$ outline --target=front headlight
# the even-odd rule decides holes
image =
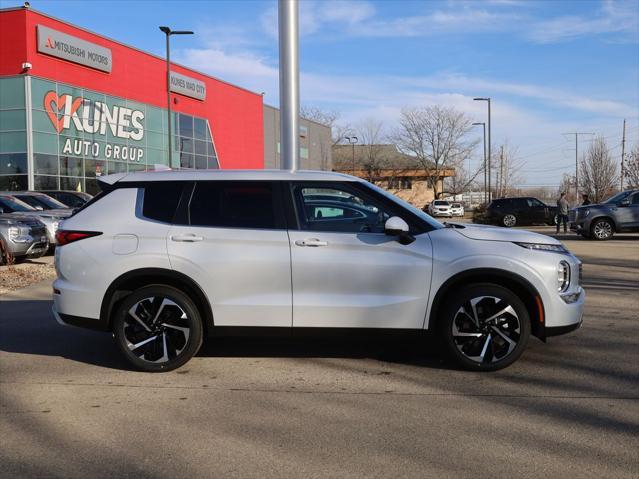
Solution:
[[[550,244],[530,243],[516,242],[514,243],[529,250],[546,251],[567,254],[569,253],[563,245]]]
[[[13,226],[8,229],[8,235],[11,242],[18,243],[27,243],[33,240],[29,235],[30,231],[29,227],[23,227]]]
[[[570,284],[570,266],[568,262],[562,260],[558,265],[557,272],[558,290],[560,293],[565,292],[569,288]]]

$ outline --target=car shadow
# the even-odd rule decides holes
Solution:
[[[456,369],[455,365],[444,357],[435,338],[423,335],[418,338],[386,338],[358,336],[345,338],[335,337],[207,337],[197,356],[204,357],[251,357],[372,359],[382,362],[398,363],[440,369]],[[111,334],[58,324],[51,311],[52,301],[15,300],[11,301],[0,301],[0,351],[11,353],[62,357],[74,361],[111,369],[132,370],[121,354]]]

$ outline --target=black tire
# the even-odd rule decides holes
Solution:
[[[153,285],[138,289],[124,299],[118,307],[113,319],[113,329],[116,341],[125,358],[137,369],[149,372],[161,372],[170,371],[180,367],[190,360],[200,349],[203,339],[203,326],[200,313],[192,300],[180,290],[166,285]]]
[[[590,233],[590,238],[599,241],[603,241],[608,240],[612,238],[614,234],[614,226],[611,221],[605,218],[600,219],[596,220],[591,224]]]
[[[513,293],[504,287],[487,283],[467,285],[446,298],[446,306],[440,315],[438,323],[439,331],[449,356],[462,368],[475,371],[495,371],[509,366],[521,356],[527,345],[530,334],[530,318],[524,303]],[[500,311],[504,314],[497,315]],[[487,318],[491,322],[486,323]]]
[[[513,214],[507,214],[502,217],[501,221],[501,225],[505,227],[512,227],[516,226],[517,222],[517,217]]]

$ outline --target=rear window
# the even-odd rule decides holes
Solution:
[[[147,183],[144,187],[143,216],[150,219],[167,223],[172,223],[181,196],[184,182],[163,182],[153,182]]]
[[[276,219],[273,184],[268,182],[214,181],[196,183],[189,207],[190,225],[195,226],[246,228],[251,229],[276,229]]]

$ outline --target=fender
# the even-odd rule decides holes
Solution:
[[[105,329],[111,330],[111,317],[115,304],[133,290],[143,286],[160,283],[169,285],[181,290],[188,294],[195,303],[202,316],[206,333],[210,333],[213,328],[214,323],[211,305],[202,288],[191,278],[174,270],[159,268],[142,268],[126,272],[115,279],[107,289],[102,300],[100,312],[100,322]]]
[[[530,313],[532,333],[542,341],[546,340],[545,312],[541,296],[536,288],[525,278],[513,272],[496,268],[476,268],[459,272],[446,280],[439,288],[432,302],[427,319],[427,328],[431,329],[436,325],[439,311],[447,294],[463,284],[482,282],[492,282],[507,287],[515,292],[524,302]]]

